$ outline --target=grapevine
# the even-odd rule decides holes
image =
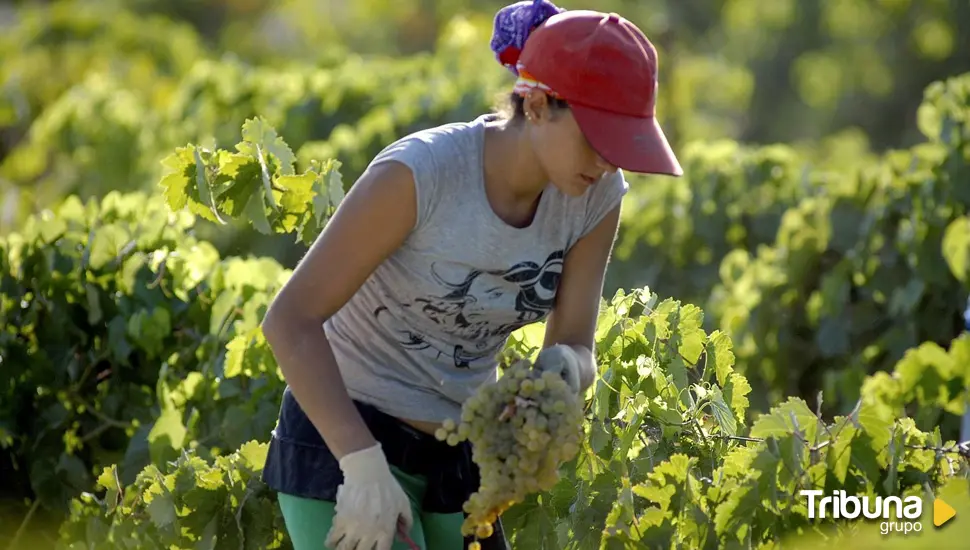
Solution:
[[[436,432],[436,437],[452,446],[467,440],[472,444],[472,456],[481,473],[480,487],[463,505],[468,514],[462,526],[462,535],[485,539],[492,535],[493,524],[502,513],[532,493],[550,490],[559,482],[559,466],[576,455],[582,433],[583,410],[581,401],[569,388],[566,382],[554,373],[535,370],[529,361],[513,353],[508,353],[503,360],[504,375],[495,383],[486,385],[464,403],[460,423],[448,418]],[[469,548],[478,548],[476,540]]]

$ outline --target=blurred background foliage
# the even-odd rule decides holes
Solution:
[[[275,125],[305,165],[312,158],[338,157],[347,188],[381,147],[405,133],[449,121],[466,120],[490,108],[511,83],[511,76],[495,62],[488,47],[493,13],[505,3],[482,0],[362,0],[354,3],[322,0],[103,0],[0,3],[0,192],[0,232],[8,232],[71,192],[85,198],[104,196],[110,190],[154,189],[161,172],[159,161],[173,147],[186,143],[229,144],[245,118],[261,114]],[[637,23],[661,50],[659,118],[686,164],[697,166],[682,179],[636,176],[606,291],[649,284],[665,295],[706,305],[721,278],[721,261],[733,249],[753,250],[773,241],[786,211],[806,194],[803,171],[829,168],[843,174],[871,162],[885,151],[909,147],[923,140],[916,112],[929,83],[970,69],[970,3],[960,0],[677,0],[598,0],[595,9],[618,12]],[[304,251],[304,246],[261,236],[243,226],[228,228],[207,224],[196,229],[225,255],[244,252],[272,256],[291,267]],[[565,0],[558,5],[572,10],[592,5]],[[814,383],[804,387],[778,387],[779,391],[818,389]],[[750,179],[750,170],[767,170],[762,178]]]
[[[639,25],[659,48],[661,59],[659,118],[689,172],[681,179],[636,175],[605,293],[641,285],[706,308],[708,328],[726,329],[740,342],[739,364],[765,389],[763,407],[782,395],[811,395],[824,388],[835,405],[865,373],[891,366],[907,347],[927,339],[947,343],[960,328],[959,284],[944,266],[945,291],[934,305],[922,300],[924,275],[900,275],[893,282],[910,286],[909,309],[878,307],[865,315],[887,325],[853,335],[854,318],[830,307],[819,312],[820,288],[856,300],[855,288],[837,288],[824,276],[850,246],[825,239],[814,258],[816,273],[771,284],[779,297],[799,295],[783,307],[805,308],[814,299],[816,312],[787,320],[780,327],[752,327],[753,297],[771,295],[763,277],[732,306],[730,270],[755,272],[759,247],[775,245],[779,231],[806,199],[829,190],[831,179],[852,177],[891,151],[905,151],[928,138],[917,114],[928,84],[970,70],[970,3],[962,0],[634,0],[600,0],[594,5],[562,0],[561,7],[619,12]],[[260,114],[278,128],[305,168],[311,159],[338,158],[347,189],[381,147],[408,132],[451,121],[470,119],[492,107],[511,85],[511,75],[496,63],[488,46],[494,12],[506,3],[486,0],[277,0],[103,0],[0,3],[0,233],[9,232],[72,192],[87,200],[114,190],[157,189],[163,156],[184,143],[232,144],[244,119]],[[224,254],[270,255],[291,268],[306,249],[303,245],[261,235],[241,224],[224,227],[204,222],[193,230]],[[921,313],[933,318],[935,330],[901,329],[883,316]],[[930,234],[927,246],[939,246],[943,227]],[[775,321],[790,317],[786,310],[770,312]],[[864,285],[862,273],[847,276]],[[736,315],[739,302],[748,314]]]
[[[358,146],[360,125],[382,126],[381,117],[408,116],[409,123],[378,135],[375,147],[400,133],[450,120],[466,119],[491,106],[496,94],[507,89],[511,77],[494,62],[487,46],[494,12],[506,2],[479,0],[362,0],[354,3],[325,0],[102,0],[48,2],[0,1],[0,165],[5,207],[0,216],[0,230],[10,231],[30,212],[73,190],[84,196],[153,182],[158,159],[150,154],[184,141],[229,140],[241,117],[260,112],[279,122],[286,140],[309,155],[340,151],[349,185],[374,150]],[[732,139],[748,144],[786,143],[833,161],[851,164],[869,152],[908,146],[921,140],[915,115],[925,87],[932,81],[970,69],[970,3],[958,0],[677,0],[600,0],[594,5],[562,0],[561,7],[617,11],[638,24],[661,51],[660,118],[677,150],[696,140]],[[300,249],[253,242],[254,236],[222,232],[216,237],[225,247],[270,253],[291,265]],[[617,270],[611,287],[629,286],[643,266],[636,262],[629,269]],[[435,109],[414,101],[420,86],[426,103],[445,104],[441,96],[453,96],[448,107]],[[419,114],[387,114],[386,107],[425,111]],[[637,190],[668,183],[649,178]],[[93,110],[95,123],[83,118]]]

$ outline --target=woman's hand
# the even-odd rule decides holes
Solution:
[[[580,390],[580,379],[581,359],[575,349],[565,344],[558,344],[542,349],[532,367],[542,372],[551,372],[560,376],[566,381],[573,393],[578,394]]]
[[[381,447],[379,443],[371,447],[347,454],[339,462],[344,475],[344,483],[337,489],[336,512],[331,529],[326,540],[327,547],[336,550],[390,550],[401,522],[405,533],[409,532],[413,522],[410,500],[391,471]]]

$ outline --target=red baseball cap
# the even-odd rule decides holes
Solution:
[[[586,10],[569,10],[552,16],[533,31],[525,43],[518,61],[530,75],[548,87],[569,104],[575,119],[592,147],[608,162],[626,171],[682,176],[683,170],[656,118],[656,103],[658,60],[656,49],[637,26],[617,14]]]

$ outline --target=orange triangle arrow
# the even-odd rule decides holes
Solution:
[[[933,513],[933,519],[935,527],[940,527],[951,519],[956,515],[955,509],[940,499],[938,498],[934,500]]]

